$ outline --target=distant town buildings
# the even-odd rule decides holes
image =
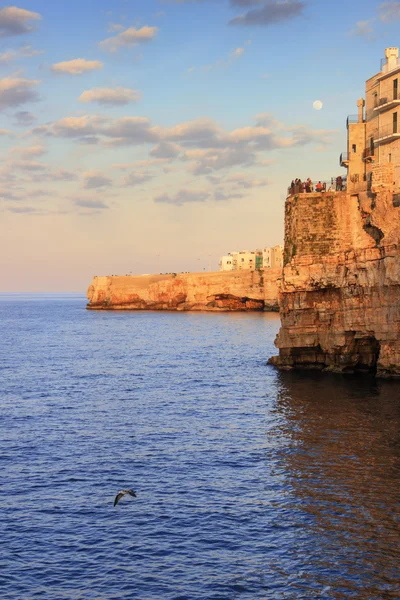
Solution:
[[[283,245],[278,245],[274,247],[268,247],[261,250],[247,251],[235,251],[221,257],[219,263],[220,271],[249,270],[259,270],[267,268],[283,268]]]
[[[347,118],[348,141],[347,146],[347,152],[343,152],[340,157],[340,165],[348,169],[348,190],[355,192],[369,190],[375,185],[391,185],[400,188],[400,95],[399,87],[400,69],[399,48],[391,47],[385,49],[385,57],[381,62],[381,71],[366,81],[366,88],[365,101],[362,97],[357,101],[358,115],[352,115]]]

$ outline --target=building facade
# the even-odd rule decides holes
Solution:
[[[278,246],[252,251],[240,251],[232,252],[227,255],[221,257],[219,263],[220,271],[243,270],[259,270],[267,268],[283,268],[283,245],[276,245]]]
[[[385,49],[385,57],[381,63],[381,71],[366,81],[365,101],[362,97],[357,102],[358,114],[347,118],[348,141],[347,146],[347,152],[341,153],[340,164],[348,169],[348,191],[354,191],[371,190],[374,185],[382,183],[391,185],[400,190],[400,92],[399,88],[400,74],[399,48],[391,47]]]

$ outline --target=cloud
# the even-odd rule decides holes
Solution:
[[[96,102],[102,105],[115,106],[120,106],[139,101],[141,97],[140,91],[121,87],[116,87],[115,89],[109,88],[95,88],[83,92],[79,98],[79,102]]]
[[[81,58],[71,60],[57,63],[52,65],[51,70],[55,73],[61,74],[80,75],[87,72],[103,68],[103,62],[96,60],[88,60]]]
[[[206,201],[210,198],[210,192],[203,190],[204,191],[199,191],[183,188],[173,195],[163,194],[154,198],[154,202],[156,203],[173,204],[171,205],[182,206],[188,203],[202,203]]]
[[[287,127],[267,112],[256,116],[254,124],[229,131],[224,130],[215,121],[205,118],[200,118],[177,124],[171,127],[162,127],[154,124],[146,117],[130,117],[114,118],[91,115],[64,118],[58,121],[37,127],[31,130],[32,134],[74,139],[81,142],[92,141],[111,148],[138,146],[152,144],[149,160],[157,161],[178,159],[189,163],[188,170],[194,175],[207,175],[215,171],[243,165],[248,166],[259,163],[260,158],[259,153],[309,144],[330,144],[333,130],[314,130],[305,126]],[[151,164],[147,163],[140,166],[145,167]]]
[[[239,58],[244,55],[245,49],[242,47],[238,47],[230,53],[226,59],[218,59],[215,63],[203,66],[201,69],[202,71],[207,72],[213,69],[218,68],[226,68],[230,66]],[[191,67],[188,71],[189,74],[195,71],[195,67]]]
[[[227,180],[235,184],[239,187],[247,189],[258,187],[263,187],[271,184],[268,179],[253,179],[249,178],[246,174],[241,173],[237,173],[231,175]]]
[[[34,30],[35,28],[27,23],[31,21],[37,21],[41,19],[41,14],[12,6],[1,8],[0,13],[0,38],[5,37],[24,34]]]
[[[44,155],[46,153],[46,149],[43,146],[39,145],[35,145],[37,146],[33,146],[25,148],[17,147],[14,148],[9,152],[17,154],[23,159],[28,159],[30,158]]]
[[[12,136],[13,134],[10,130],[6,129],[0,129],[0,136],[4,136],[7,135]]]
[[[27,57],[31,57],[43,54],[45,52],[42,50],[37,50],[35,49],[31,46],[27,45],[20,48],[18,52],[21,56]]]
[[[108,177],[104,175],[101,171],[95,169],[83,173],[84,182],[82,186],[86,189],[96,189],[102,187],[108,187],[112,185],[112,180]]]
[[[350,31],[349,31],[348,35],[353,37],[363,37],[369,40],[374,40],[373,29],[371,25],[374,21],[374,19],[369,20],[361,21],[356,22],[355,27]]]
[[[78,179],[78,176],[73,172],[61,168],[49,174],[48,178],[53,181],[74,181]]]
[[[236,17],[228,22],[232,25],[255,25],[266,26],[286,21],[301,15],[305,7],[305,3],[298,0],[270,0],[259,8],[253,9],[242,15]],[[238,5],[247,6],[256,4],[256,2],[251,2],[243,3],[243,1],[234,0],[233,5]]]
[[[379,10],[379,17],[382,22],[390,22],[400,20],[400,1],[385,1],[380,5]]]
[[[154,175],[148,172],[132,172],[124,178],[122,185],[125,186],[134,186],[142,184],[153,179]]]
[[[133,47],[151,41],[156,35],[158,31],[157,27],[144,26],[139,29],[132,27],[128,28],[114,36],[108,38],[99,43],[101,48],[110,52],[115,52],[122,47]]]
[[[19,111],[14,114],[15,124],[21,126],[27,126],[31,125],[37,120],[35,116],[31,113],[27,111]]]
[[[20,57],[30,57],[38,55],[43,53],[43,51],[36,50],[29,46],[25,46],[20,48],[16,51],[14,50],[10,50],[1,54],[0,55],[0,64],[8,64]]]
[[[10,212],[17,214],[27,214],[36,213],[38,212],[36,208],[30,207],[9,207],[6,209]]]
[[[82,198],[74,200],[74,204],[79,207],[81,208],[96,209],[98,210],[109,209],[109,206],[102,201],[97,199],[91,200],[93,199],[89,199]]]
[[[36,161],[22,160],[17,160],[19,161],[14,161],[11,163],[11,167],[26,171],[40,171],[45,170],[47,169],[47,165],[45,165]]]
[[[87,136],[94,136],[99,131],[101,126],[106,120],[102,117],[85,115],[87,116],[75,117],[66,117],[59,120],[50,125],[42,125],[35,128],[29,132],[35,135],[45,135],[57,137],[72,138],[83,138]]]
[[[14,78],[11,77],[0,79],[0,110],[3,109],[21,105],[22,104],[31,101],[36,101],[38,97],[35,87],[39,84],[39,81],[22,78]]]
[[[235,58],[242,56],[244,54],[245,50],[243,47],[237,47],[231,54],[231,56]]]
[[[16,53],[13,51],[8,51],[1,54],[0,55],[0,64],[8,64],[14,60],[16,56]]]
[[[169,142],[162,142],[152,149],[149,154],[156,158],[161,158],[165,159],[176,158],[180,154],[182,150],[180,146],[176,144]]]

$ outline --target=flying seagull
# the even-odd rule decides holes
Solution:
[[[136,493],[133,491],[129,489],[127,490],[122,490],[118,492],[115,498],[114,503],[114,507],[116,506],[119,501],[124,495],[128,494],[134,497],[136,497]]]

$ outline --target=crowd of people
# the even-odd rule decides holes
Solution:
[[[316,183],[309,178],[307,180],[303,181],[299,179],[292,180],[289,190],[290,195],[301,193],[323,192],[330,191],[343,191],[345,188],[345,183],[340,175],[336,179],[332,178],[328,190],[327,189],[327,183],[319,181]]]

